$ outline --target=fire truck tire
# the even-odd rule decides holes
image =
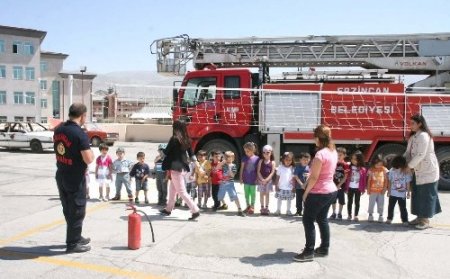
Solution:
[[[235,158],[234,162],[238,164],[237,165],[238,169],[240,166],[240,156],[238,151],[236,147],[231,143],[225,140],[221,139],[216,139],[209,141],[204,145],[200,148],[204,150],[209,154],[214,150],[219,150],[223,152],[227,151],[231,151],[235,153]]]
[[[442,147],[437,150],[436,155],[438,160],[440,171],[439,189],[442,190],[450,190],[450,147]]]
[[[406,150],[406,146],[399,144],[385,144],[380,147],[379,146],[375,152],[374,152],[370,161],[369,162],[374,158],[380,154],[381,154],[382,157],[386,162],[388,170],[391,166],[391,162],[394,157],[398,155],[403,155]]]

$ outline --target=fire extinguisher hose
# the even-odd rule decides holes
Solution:
[[[154,232],[151,221],[149,217],[144,211],[140,210],[138,210],[136,209],[137,212],[139,212],[143,213],[146,217],[149,223],[152,235],[152,242],[155,242]]]

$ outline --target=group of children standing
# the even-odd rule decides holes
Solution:
[[[208,153],[202,149],[197,152],[197,162],[191,162],[189,171],[185,177],[187,191],[198,204],[199,208],[207,209],[208,199],[212,196],[214,202],[212,210],[223,210],[229,208],[224,201],[227,192],[231,202],[235,202],[240,216],[255,214],[256,193],[258,190],[261,206],[260,215],[269,215],[270,193],[274,191],[278,209],[273,213],[280,216],[282,203],[286,200],[286,215],[293,215],[291,211],[291,200],[296,199],[296,216],[302,216],[303,206],[302,198],[309,175],[309,164],[312,157],[307,153],[301,153],[296,156],[291,152],[282,153],[280,164],[277,169],[271,145],[264,145],[261,156],[257,156],[257,145],[249,141],[243,145],[245,154],[241,161],[239,179],[244,188],[246,208],[242,209],[234,184],[237,173],[237,166],[233,163],[235,156],[234,152],[217,150],[211,152],[211,159],[207,159]],[[398,156],[392,160],[392,167],[389,171],[380,156],[376,156],[371,162],[370,167],[366,169],[362,152],[356,151],[350,157],[350,162],[345,161],[346,149],[338,146],[337,151],[339,157],[334,176],[334,181],[338,190],[337,198],[332,205],[332,212],[330,219],[343,220],[342,214],[345,203],[345,196],[347,196],[347,220],[359,221],[360,199],[366,192],[369,197],[368,222],[374,221],[374,209],[377,205],[378,222],[383,222],[384,202],[386,194],[389,198],[387,223],[392,223],[394,207],[398,202],[400,209],[402,223],[408,224],[408,213],[406,207],[406,199],[410,197],[410,187],[411,177],[404,157]],[[136,164],[126,159],[124,149],[120,147],[116,150],[117,159],[113,161],[108,154],[108,145],[101,144],[99,148],[101,153],[96,160],[95,176],[99,186],[99,199],[107,202],[110,198],[110,185],[114,172],[116,176],[115,182],[116,194],[111,200],[120,200],[122,184],[126,189],[129,201],[133,202],[133,195],[131,187],[131,177],[135,178],[136,189],[134,197],[134,203],[139,204],[139,191],[144,190],[144,202],[148,205],[148,178],[155,178],[158,192],[158,205],[164,206],[167,201],[167,186],[169,178],[162,169],[165,145],[159,145],[153,172],[145,161],[145,152],[138,152]]]
[[[125,158],[125,150],[121,147],[117,148],[116,153],[117,158],[113,161],[108,154],[109,149],[107,145],[101,144],[99,148],[101,154],[96,158],[95,177],[99,187],[99,200],[106,202],[110,200],[110,186],[113,180],[113,173],[116,173],[115,180],[116,195],[111,200],[121,200],[121,188],[124,185],[128,196],[129,202],[133,202],[133,194],[131,186],[131,178],[135,177],[135,189],[134,202],[139,205],[139,193],[142,189],[144,193],[144,200],[145,204],[149,204],[148,193],[148,178],[155,178],[158,191],[158,205],[165,205],[167,201],[167,179],[161,165],[165,154],[161,151],[165,148],[165,144],[158,145],[158,154],[154,160],[155,166],[153,173],[149,166],[145,161],[145,152],[137,152],[137,162],[135,163]]]
[[[347,220],[359,221],[359,213],[361,196],[367,193],[369,197],[368,215],[368,222],[374,222],[374,207],[377,206],[378,222],[384,222],[384,207],[385,195],[389,196],[388,207],[388,214],[386,223],[391,224],[393,219],[395,206],[398,202],[400,210],[402,223],[408,225],[408,213],[406,207],[406,199],[410,199],[410,184],[412,177],[407,165],[406,160],[403,156],[397,156],[392,159],[391,163],[392,167],[389,171],[385,166],[385,163],[381,156],[375,156],[372,160],[368,169],[365,166],[363,154],[359,151],[355,151],[350,158],[350,162],[345,162],[346,152],[345,148],[337,147],[338,157],[338,162],[334,177],[334,181],[338,189],[338,193],[336,201],[332,205],[332,213],[329,219],[336,219],[341,220],[343,208],[345,204],[345,192],[347,195]],[[336,203],[340,204],[336,214]],[[353,203],[355,207],[353,211]]]

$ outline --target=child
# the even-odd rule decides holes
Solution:
[[[190,161],[189,166],[190,171],[185,173],[185,180],[186,190],[187,192],[191,197],[194,202],[197,195],[195,179],[195,163]],[[184,207],[188,207],[189,206],[185,203]]]
[[[207,201],[210,196],[210,187],[211,189],[210,181],[211,165],[210,161],[206,159],[207,152],[203,150],[199,150],[197,153],[198,164],[195,169],[196,180],[198,191],[198,207],[206,209],[207,207]],[[203,200],[203,207],[202,204],[202,198]]]
[[[381,155],[374,157],[371,163],[371,167],[368,172],[367,191],[368,196],[369,194],[369,201],[368,214],[369,212],[368,221],[373,223],[373,212],[375,204],[377,204],[378,213],[379,215],[378,222],[383,222],[384,200],[384,196],[387,189],[388,183],[387,174],[388,170],[384,166],[384,162]]]
[[[236,175],[237,171],[236,165],[233,162],[235,156],[232,151],[225,151],[225,162],[222,166],[223,174],[223,178],[219,188],[218,197],[219,200],[223,200],[227,192],[231,202],[235,201],[235,203],[238,208],[238,215],[243,217],[246,215],[242,211],[238,196],[235,189],[234,182],[234,176]]]
[[[99,200],[105,202],[109,200],[110,188],[109,184],[112,180],[113,167],[113,163],[111,157],[107,154],[109,149],[107,145],[103,143],[99,145],[99,149],[102,154],[97,157],[96,161],[95,176],[97,181],[99,185]],[[103,192],[103,187],[105,187],[106,192],[104,197]]]
[[[269,215],[270,213],[268,208],[269,204],[269,198],[270,194],[273,190],[273,184],[272,179],[275,174],[276,166],[274,160],[274,156],[272,152],[273,150],[270,145],[265,145],[263,148],[263,152],[261,158],[258,163],[257,168],[257,186],[260,193],[261,215]]]
[[[333,212],[329,219],[335,219],[342,220],[342,214],[343,208],[345,204],[345,191],[344,193],[345,184],[347,180],[350,169],[349,163],[345,162],[346,153],[346,149],[343,147],[337,147],[336,150],[338,154],[338,162],[336,167],[334,176],[333,180],[338,190],[336,198],[332,204],[332,210]],[[337,216],[336,214],[336,203],[339,202],[339,208]]]
[[[163,151],[167,146],[167,144],[159,144],[158,149],[158,155],[156,156],[154,160],[155,166],[155,173],[156,183],[158,194],[158,201],[157,205],[161,206],[165,206],[167,202],[167,198],[168,180],[166,177],[166,172],[162,170],[162,163],[165,157],[165,155]]]
[[[406,159],[402,156],[396,156],[392,161],[392,167],[389,172],[388,179],[389,177],[389,185],[387,195],[389,198],[388,210],[388,214],[386,223],[391,225],[393,217],[393,213],[395,205],[398,202],[401,214],[401,218],[403,225],[408,226],[408,212],[406,206],[406,199],[410,199],[410,183],[412,179],[407,166]]]
[[[115,183],[116,189],[116,195],[111,200],[121,200],[121,194],[122,184],[124,184],[128,195],[129,202],[132,203],[133,201],[133,197],[131,187],[129,172],[132,166],[132,162],[124,158],[125,154],[124,148],[120,147],[116,150],[117,159],[113,163],[113,168],[116,174],[116,179]]]
[[[256,144],[252,142],[248,142],[243,145],[245,155],[242,159],[240,171],[240,180],[244,185],[244,189],[247,208],[243,211],[249,215],[254,213],[254,208],[256,196],[256,188],[257,168],[259,157],[255,155],[256,149]]]
[[[297,211],[296,211],[295,215],[302,216],[303,204],[303,195],[305,191],[306,185],[306,181],[309,175],[309,163],[311,159],[310,154],[306,153],[302,153],[297,157],[298,161],[298,164],[296,164],[294,172],[294,177],[296,184],[295,188],[296,200],[296,207]]]
[[[277,210],[274,215],[280,215],[281,211],[281,206],[282,200],[287,200],[287,208],[286,215],[291,216],[292,214],[290,210],[291,205],[291,201],[294,197],[295,193],[294,191],[295,187],[293,179],[294,167],[293,156],[293,152],[285,152],[281,158],[281,163],[277,170],[276,194],[275,196],[278,200],[277,206]]]
[[[224,201],[222,206],[220,206],[220,201],[218,198],[218,193],[220,184],[223,178],[222,159],[222,154],[220,151],[216,150],[212,152],[213,158],[211,164],[211,174],[210,172],[212,191],[212,195],[214,202],[213,211],[221,209],[225,210],[229,207],[224,203]]]
[[[348,214],[348,220],[352,220],[352,211],[353,199],[355,199],[354,221],[359,221],[358,215],[359,211],[360,203],[360,197],[364,194],[366,186],[367,176],[367,171],[364,165],[364,159],[363,155],[360,151],[356,151],[352,154],[351,159],[350,172],[346,182],[345,188],[348,196],[348,202],[347,206]]]
[[[150,174],[150,170],[149,166],[145,162],[145,153],[143,152],[138,152],[137,154],[137,158],[138,162],[133,166],[130,172],[130,177],[135,177],[136,190],[135,195],[135,203],[139,205],[139,191],[142,190],[144,191],[145,204],[149,204],[148,195],[147,196],[148,190],[147,180]]]

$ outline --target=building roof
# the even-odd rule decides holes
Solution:
[[[47,56],[56,58],[60,58],[65,59],[69,56],[68,54],[52,52],[48,51],[41,51],[41,56]]]
[[[39,38],[41,42],[42,42],[45,37],[47,33],[48,32],[32,29],[23,28],[7,26],[0,25],[0,34],[13,35],[28,37]]]
[[[93,79],[97,76],[97,74],[86,72],[83,73],[83,76],[80,71],[63,71],[65,72],[60,72],[59,75],[63,78],[68,78],[69,75],[72,75],[74,79],[80,79],[82,78],[86,80]]]

